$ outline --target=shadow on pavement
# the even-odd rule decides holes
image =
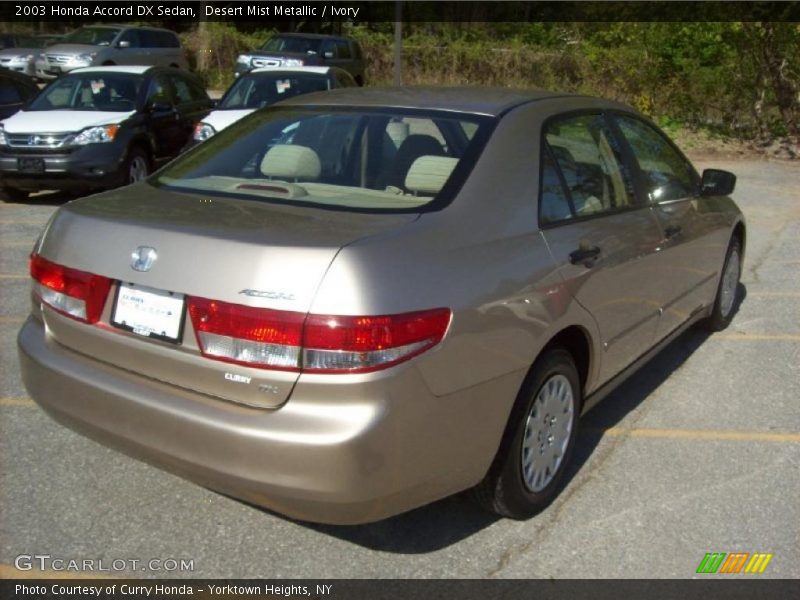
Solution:
[[[372,524],[356,526],[337,526],[301,523],[307,527],[373,550],[403,554],[416,554],[436,551],[461,541],[494,523],[500,518],[485,512],[472,502],[468,491],[403,514]],[[604,430],[618,425],[626,415],[635,409],[673,373],[683,365],[711,334],[700,327],[692,328],[671,343],[620,386],[583,418],[572,461],[565,478],[567,486],[590,458],[603,437]],[[746,288],[740,283],[734,317],[746,296]]]
[[[88,194],[88,193],[60,191],[45,191],[32,194],[25,200],[21,201],[12,201],[5,196],[1,191],[0,194],[0,202],[31,206],[41,205],[42,206],[59,206],[78,198]]]

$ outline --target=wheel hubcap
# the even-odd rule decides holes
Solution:
[[[544,489],[553,479],[560,467],[568,445],[573,424],[574,408],[574,396],[571,384],[564,375],[559,374],[551,377],[542,385],[533,403],[527,418],[522,448],[522,474],[526,487],[533,492],[538,492]]]
[[[738,250],[734,249],[731,253],[725,268],[721,288],[720,309],[721,313],[724,318],[728,316],[733,307],[739,280],[739,276],[740,262]]]
[[[135,183],[144,179],[147,175],[147,165],[143,157],[135,156],[131,162],[129,172],[129,183]]]

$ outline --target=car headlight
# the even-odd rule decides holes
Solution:
[[[194,130],[193,137],[194,141],[201,142],[215,135],[216,131],[209,123],[201,122],[196,125]]]
[[[10,62],[13,63],[26,63],[31,61],[35,59],[33,54],[28,54],[30,55],[19,55],[12,58],[11,58]]]
[[[243,54],[242,54],[237,57],[237,62],[239,63],[246,64],[250,64],[252,57],[251,55]]]
[[[282,59],[281,63],[283,66],[290,67],[298,67],[303,66],[304,63],[302,59]]]
[[[78,55],[74,58],[74,62],[77,63],[87,64],[91,64],[96,56],[96,53],[87,53]]]
[[[8,145],[7,139],[4,130],[4,129],[1,124],[0,127],[0,145],[4,145],[2,146]]]
[[[115,124],[91,127],[84,130],[79,133],[69,142],[74,145],[85,145],[89,144],[110,142],[114,140],[119,129],[119,125]]]

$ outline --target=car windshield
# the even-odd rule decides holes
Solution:
[[[95,45],[100,46],[109,46],[121,30],[116,28],[96,27],[82,27],[63,37],[62,41],[65,43]]]
[[[300,53],[309,54],[318,54],[321,43],[321,39],[317,38],[308,38],[292,36],[276,36],[267,40],[260,50],[275,52]]]
[[[315,73],[301,73],[279,72],[277,73],[261,73],[243,77],[237,80],[221,101],[218,108],[223,110],[240,109],[257,109],[296,95],[329,89],[328,79],[326,75]]]
[[[484,142],[490,118],[469,115],[424,111],[300,108],[275,106],[246,117],[176,160],[150,181],[157,186],[179,191],[295,205],[313,205],[327,208],[395,212],[417,212],[441,197],[449,198],[469,171]]]
[[[108,73],[88,72],[69,75],[57,80],[39,94],[26,111],[70,110],[93,111],[126,112],[136,110],[136,101],[143,78],[138,75],[126,73]]]

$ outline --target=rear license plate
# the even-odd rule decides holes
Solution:
[[[43,173],[45,170],[45,166],[44,159],[40,158],[35,158],[26,157],[22,158],[18,158],[18,171],[24,173]]]
[[[175,343],[181,340],[185,309],[185,300],[184,295],[130,284],[120,284],[118,289],[111,320],[112,325],[142,336]]]

